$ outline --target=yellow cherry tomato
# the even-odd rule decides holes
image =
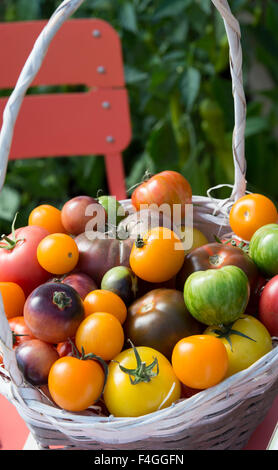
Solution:
[[[140,346],[142,347],[132,348],[123,351],[108,365],[108,376],[103,396],[106,407],[111,414],[118,417],[135,417],[144,415],[167,407],[180,398],[181,394],[181,385],[175,374],[171,365],[164,355],[152,348]]]
[[[81,323],[76,331],[75,340],[76,346],[80,353],[84,352],[86,354],[92,353],[100,357],[106,361],[112,360],[117,355],[121,352],[124,344],[124,332],[120,321],[112,314],[104,312],[96,312],[86,317]]]
[[[220,339],[224,345],[227,351],[229,364],[226,376],[230,376],[240,371],[245,369],[251,365],[261,357],[271,351],[272,347],[272,342],[270,334],[263,324],[257,319],[250,315],[243,315],[229,327],[210,326],[205,330],[205,334],[214,336]]]
[[[79,253],[77,245],[73,238],[66,234],[58,233],[55,234],[51,234],[45,237],[39,244],[37,250],[37,258],[39,263],[44,269],[50,273],[58,275],[67,273],[73,270],[77,264],[79,257]]]
[[[278,217],[276,206],[270,199],[263,195],[259,194],[249,194],[242,197],[235,202],[231,209],[229,216],[230,225],[233,231],[236,235],[244,240],[249,241],[251,240],[253,234],[262,226],[273,223],[277,223]]]
[[[85,316],[98,312],[106,312],[112,314],[123,324],[127,316],[127,308],[124,302],[118,295],[113,292],[107,290],[101,289],[97,289],[87,294],[84,300]]]
[[[132,248],[130,256],[130,266],[134,273],[140,278],[148,282],[162,282],[170,280],[181,268],[184,260],[185,255],[182,242],[176,233],[169,229],[164,227],[157,227],[146,232],[144,236],[137,239]]]
[[[228,367],[228,355],[224,346],[220,339],[204,334],[202,335],[194,335],[181,339],[174,347],[172,355],[172,364],[175,373],[181,382],[188,387],[201,390],[206,389],[217,384],[223,380],[226,374]]]
[[[50,205],[45,204],[37,207],[30,213],[28,221],[28,225],[34,225],[42,227],[46,229],[50,234],[55,233],[67,233],[62,223],[61,216],[61,211],[55,207]]]

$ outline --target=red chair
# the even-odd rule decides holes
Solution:
[[[97,19],[74,19],[64,23],[53,40],[41,68],[32,85],[85,85],[89,91],[82,93],[57,93],[42,95],[29,95],[25,97],[15,126],[14,136],[9,159],[79,155],[104,155],[108,182],[109,192],[120,200],[126,198],[122,152],[129,144],[131,137],[131,130],[128,97],[125,87],[121,46],[118,35],[108,23]],[[21,22],[0,24],[0,90],[13,88],[38,36],[47,23],[45,20],[34,22]],[[0,99],[0,115],[2,115],[7,99]]]
[[[127,91],[125,86],[121,45],[118,35],[108,23],[97,19],[74,19],[64,23],[52,41],[42,66],[32,85],[86,85],[87,91],[83,93],[74,93],[30,94],[25,97],[15,126],[13,141],[9,158],[14,159],[78,155],[104,155],[105,161],[109,192],[118,199],[126,199],[126,193],[122,152],[129,144],[131,137],[130,117]],[[0,24],[0,89],[13,89],[37,38],[47,22],[42,20],[34,22],[21,22]],[[14,407],[0,395],[0,449],[21,449],[26,441],[29,431]],[[2,124],[2,114],[8,99],[0,99],[0,128]]]

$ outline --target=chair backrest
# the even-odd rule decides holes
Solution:
[[[128,96],[125,86],[122,55],[120,39],[116,32],[107,22],[97,19],[73,19],[65,22],[52,41],[41,68],[31,86],[80,85],[86,85],[88,92],[34,94],[28,94],[24,99],[15,127],[9,159],[53,156],[86,155],[93,154],[106,156],[106,165],[110,184],[112,180],[111,171],[122,163],[118,156],[128,145],[131,138],[131,129]],[[0,90],[13,88],[38,36],[47,23],[46,21],[4,23],[0,24]],[[0,109],[1,117],[7,100],[3,97],[0,101]],[[123,168],[119,169],[117,178],[123,179]],[[124,197],[123,185],[118,196]]]

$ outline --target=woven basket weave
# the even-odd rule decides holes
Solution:
[[[278,349],[273,341],[273,350],[247,369],[236,374],[214,387],[174,404],[170,407],[140,418],[124,418],[104,417],[93,407],[82,413],[69,413],[57,407],[38,389],[24,382],[22,375],[18,369],[12,344],[12,336],[0,296],[0,348],[3,353],[4,367],[0,367],[0,391],[17,409],[29,428],[40,449],[48,449],[52,446],[58,446],[64,449],[143,449],[222,450],[241,449],[248,441],[253,431],[265,416],[278,392]],[[194,225],[199,228],[211,239],[212,234],[220,236],[231,231],[228,221],[228,214],[231,204],[246,193],[244,143],[246,106],[242,82],[242,59],[239,24],[232,14],[227,0],[211,0],[223,18],[230,48],[230,65],[234,103],[235,122],[232,147],[235,172],[235,178],[230,197],[225,200],[213,199],[208,190],[208,197],[193,196],[194,210]],[[15,122],[23,99],[39,69],[52,39],[61,26],[80,5],[83,0],[66,0],[57,9],[38,38],[5,108],[0,136],[0,187],[3,187]],[[122,201],[126,208],[130,208],[130,201]]]

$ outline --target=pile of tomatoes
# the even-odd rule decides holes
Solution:
[[[104,415],[125,416],[141,416],[161,409],[217,384],[235,373],[248,367],[272,349],[272,337],[278,335],[278,214],[274,204],[263,195],[248,195],[235,202],[230,213],[230,225],[238,238],[210,241],[194,227],[192,249],[186,250],[184,244],[188,228],[183,225],[176,227],[171,216],[166,221],[158,216],[156,226],[148,227],[154,206],[181,204],[182,210],[192,202],[191,186],[182,175],[173,171],[165,171],[138,185],[132,194],[133,214],[126,214],[119,201],[111,196],[79,196],[67,201],[61,210],[46,204],[36,207],[30,214],[27,226],[15,229],[15,219],[10,236],[3,235],[0,242],[0,286],[5,312],[12,331],[17,364],[27,382],[44,390],[56,406],[72,412],[80,412],[98,404]],[[96,213],[102,222],[96,227]],[[141,233],[133,235],[139,226]],[[109,225],[112,214],[115,222]]]

